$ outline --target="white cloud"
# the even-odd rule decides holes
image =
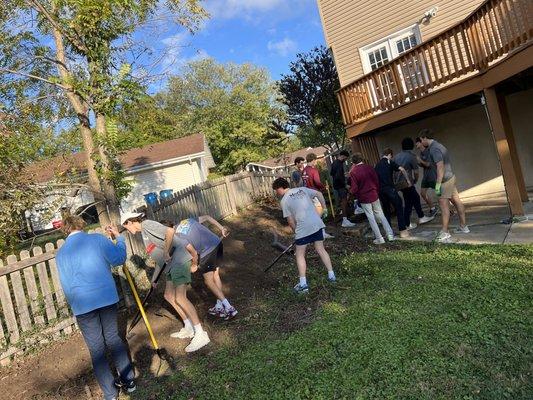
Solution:
[[[297,50],[297,43],[289,38],[286,37],[282,40],[277,42],[269,41],[267,45],[268,50],[277,54],[281,56],[286,56],[293,53]]]

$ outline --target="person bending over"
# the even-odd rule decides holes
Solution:
[[[208,310],[209,314],[228,320],[234,318],[238,312],[230,303],[224,294],[223,289],[223,285],[220,276],[220,268],[223,262],[223,246],[222,241],[219,237],[202,224],[208,222],[217,227],[225,239],[230,232],[211,216],[205,215],[199,217],[198,220],[191,218],[184,219],[176,226],[166,221],[163,224],[174,227],[177,235],[187,241],[199,253],[199,269],[203,276],[204,281],[206,285],[217,298],[216,304]]]
[[[166,265],[164,272],[168,275],[164,294],[165,298],[178,313],[184,322],[184,326],[189,328],[189,333],[187,337],[192,339],[185,349],[186,352],[194,352],[207,345],[210,341],[208,334],[202,327],[196,309],[187,297],[187,287],[191,282],[191,271],[195,272],[198,268],[198,255],[194,248],[184,240],[176,236],[174,230],[155,221],[144,219],[142,214],[136,213],[126,213],[121,218],[121,222],[124,228],[132,234],[141,232],[147,252],[156,263],[156,270],[153,275],[152,283],[155,287],[154,279],[162,267]],[[172,247],[175,251],[170,255]]]
[[[323,240],[324,240],[323,229],[325,225],[316,210],[313,202],[313,198],[318,198],[323,208],[325,208],[325,200],[322,194],[315,190],[303,187],[289,189],[289,182],[284,178],[278,178],[273,182],[272,187],[277,196],[281,198],[281,206],[283,211],[283,215],[287,220],[289,225],[295,233],[295,253],[299,276],[299,283],[294,286],[294,291],[299,294],[308,293],[309,289],[306,277],[306,253],[307,245],[312,243],[314,246],[328,272],[328,281],[335,282],[336,278],[332,266],[329,254],[325,251]]]

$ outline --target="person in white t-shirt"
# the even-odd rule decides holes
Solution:
[[[287,220],[289,225],[293,230],[295,234],[295,253],[299,276],[299,283],[294,287],[294,291],[300,294],[309,292],[309,288],[306,278],[306,249],[308,244],[314,243],[315,249],[319,255],[328,272],[328,281],[334,283],[336,279],[331,262],[330,257],[324,247],[323,240],[324,240],[323,229],[325,226],[313,203],[313,198],[318,198],[323,210],[327,207],[322,193],[318,191],[304,187],[290,188],[289,182],[284,178],[277,178],[273,183],[272,187],[275,192],[281,199],[281,204],[283,215]]]

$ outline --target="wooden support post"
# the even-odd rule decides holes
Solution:
[[[484,89],[484,95],[486,103],[486,108],[500,162],[506,190],[512,214],[515,215],[524,215],[524,210],[522,202],[528,200],[527,193],[514,138],[504,97],[497,93],[495,87]]]

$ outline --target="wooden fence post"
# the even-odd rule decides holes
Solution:
[[[233,187],[230,176],[225,176],[225,185],[229,200],[232,212],[233,215],[237,214],[237,210],[236,203],[234,188]]]

